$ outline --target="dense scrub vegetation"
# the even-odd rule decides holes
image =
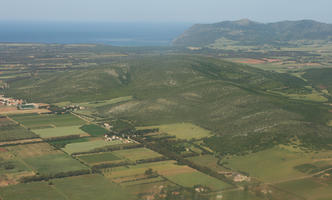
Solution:
[[[209,57],[181,55],[173,56],[169,55],[161,56],[147,56],[124,58],[111,64],[96,67],[77,70],[68,70],[50,73],[46,72],[40,73],[27,79],[10,82],[10,88],[6,88],[6,95],[33,101],[53,103],[67,101],[74,102],[93,102],[126,96],[133,96],[133,99],[123,102],[96,107],[97,115],[113,126],[113,131],[120,133],[134,133],[134,127],[138,126],[185,122],[189,122],[212,131],[216,135],[215,140],[207,139],[206,143],[219,152],[224,151],[231,153],[247,151],[255,151],[269,147],[273,144],[284,142],[288,138],[295,135],[316,135],[326,138],[331,136],[331,130],[325,126],[330,117],[327,106],[318,103],[290,100],[274,92],[289,94],[304,94],[309,93],[304,80],[287,74],[265,71],[240,64],[236,64]],[[231,145],[225,144],[219,136],[226,137],[225,141],[229,141],[234,146],[241,146],[230,151]],[[248,136],[250,142],[246,142],[246,136]],[[237,142],[243,145],[235,145],[235,141]],[[239,136],[234,139],[230,136]]]

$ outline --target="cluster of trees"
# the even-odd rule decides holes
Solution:
[[[159,128],[155,128],[153,129],[149,129],[135,130],[135,134],[138,135],[146,135],[144,134],[159,132]]]
[[[163,156],[160,156],[160,157],[145,159],[137,160],[136,163],[138,164],[147,163],[161,161],[167,160],[167,157]]]
[[[110,163],[104,163],[92,166],[92,171],[94,172],[98,172],[102,169],[116,167],[128,165],[131,164],[127,161],[122,161],[124,162]]]
[[[90,169],[84,169],[80,170],[67,172],[62,172],[54,174],[44,175],[38,175],[23,177],[20,180],[21,183],[25,183],[39,181],[47,181],[51,179],[59,178],[63,178],[67,177],[76,176],[87,174],[89,174],[91,173]]]
[[[49,142],[60,141],[67,140],[71,140],[80,138],[80,135],[68,135],[66,136],[57,137],[49,138],[45,138],[44,141]]]

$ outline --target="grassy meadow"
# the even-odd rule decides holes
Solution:
[[[100,148],[113,145],[122,144],[123,142],[119,140],[111,141],[105,141],[101,139],[96,139],[98,140],[86,141],[88,142],[71,143],[66,145],[62,150],[68,153],[69,154],[84,152],[88,152],[98,148]]]

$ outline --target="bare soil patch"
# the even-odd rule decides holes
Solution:
[[[261,64],[267,62],[263,60],[253,59],[248,59],[246,60],[235,60],[234,62],[238,63],[247,64]]]

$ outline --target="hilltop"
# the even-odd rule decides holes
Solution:
[[[212,45],[219,40],[228,43],[232,42],[239,45],[268,45],[281,46],[290,45],[291,41],[308,40],[332,40],[332,25],[311,20],[289,21],[284,21],[272,23],[262,23],[256,22],[246,19],[235,21],[227,21],[211,24],[198,24],[194,25],[173,41],[173,45],[180,46],[199,46],[199,47]]]

